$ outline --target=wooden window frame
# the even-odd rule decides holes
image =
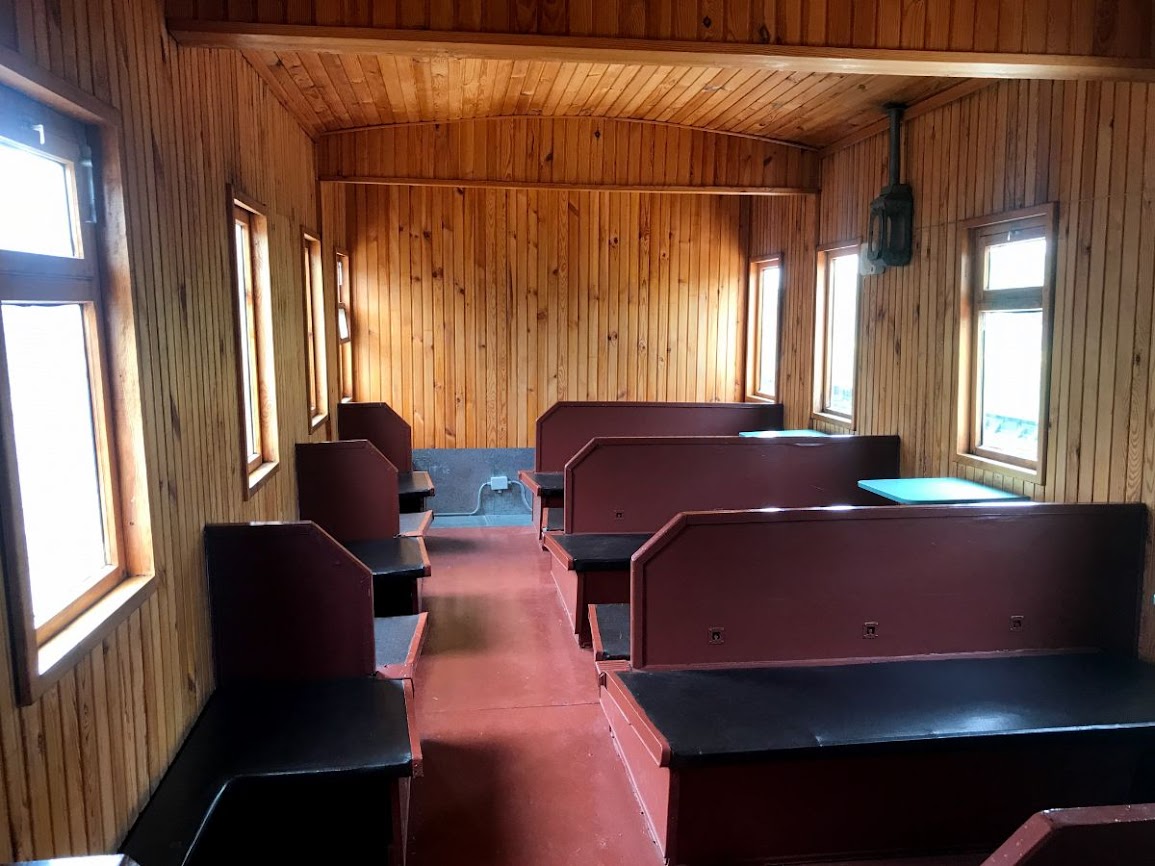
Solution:
[[[307,409],[309,432],[314,432],[324,424],[329,417],[328,370],[322,247],[321,241],[316,234],[302,229],[303,275],[303,295],[304,303]]]
[[[830,315],[832,285],[830,261],[835,258],[860,253],[860,242],[845,241],[823,247],[818,250],[815,319],[815,363],[813,416],[820,421],[850,430],[854,428],[859,392],[857,380],[858,373],[859,325],[861,314],[861,275],[856,278],[855,342],[854,347],[854,381],[851,413],[847,415],[830,410],[827,405],[827,397],[829,390],[832,321]]]
[[[749,262],[747,293],[747,314],[748,320],[747,335],[745,399],[750,402],[780,403],[782,321],[783,297],[784,257],[781,253],[753,258]],[[777,330],[774,337],[774,350],[777,355],[772,393],[767,393],[759,388],[763,384],[759,377],[763,350],[762,299],[760,278],[761,272],[771,267],[777,267],[779,272],[779,283],[777,301]]]
[[[1049,417],[1050,373],[1053,345],[1053,320],[1057,235],[1057,206],[1052,203],[972,219],[963,223],[961,240],[958,395],[955,428],[957,460],[978,469],[995,471],[1038,484],[1042,484],[1046,473]],[[1042,314],[1042,352],[1039,389],[1038,450],[1034,461],[979,446],[981,417],[978,375],[981,364],[979,316],[988,311],[1038,309]],[[1034,237],[1045,237],[1047,244],[1043,286],[1037,288],[1000,290],[987,294],[983,284],[986,269],[978,265],[977,257],[999,239],[1008,239],[1012,232],[1024,240]]]
[[[236,353],[239,435],[244,497],[248,499],[273,476],[279,465],[279,450],[273,332],[268,218],[262,205],[230,186],[228,194],[230,270]],[[249,247],[246,263],[250,269],[250,283],[246,291],[246,312],[243,321],[239,295],[241,275],[238,265],[237,226],[242,220],[247,224]],[[243,366],[246,362],[257,386],[251,390],[249,405],[246,404]],[[253,430],[257,434],[257,450],[250,450],[246,432],[246,420],[256,420]],[[251,312],[247,309],[251,294]],[[246,319],[251,326],[244,329]]]
[[[8,51],[0,51],[0,84],[46,109],[45,143],[65,127],[83,129],[89,151],[73,155],[69,175],[77,186],[73,218],[81,243],[73,259],[0,250],[0,301],[80,305],[82,309],[104,533],[110,562],[65,609],[37,627],[35,623],[10,401],[7,356],[0,328],[0,439],[0,539],[3,550],[3,580],[8,606],[14,680],[19,704],[31,705],[149,598],[156,586],[147,472],[140,406],[140,384],[130,264],[128,255],[121,146],[121,123],[118,111]],[[77,177],[77,166],[82,160],[91,177]],[[54,158],[65,155],[44,146]]]
[[[343,249],[336,249],[334,253],[335,301],[334,333],[336,334],[339,359],[339,393],[341,402],[351,402],[354,398],[354,358],[352,333],[352,301],[350,284],[351,262],[349,253]],[[339,328],[340,317],[343,310],[348,330],[348,337],[341,340]]]

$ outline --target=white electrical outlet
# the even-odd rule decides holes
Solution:
[[[504,491],[509,489],[509,478],[503,475],[490,477],[489,485],[493,491]]]

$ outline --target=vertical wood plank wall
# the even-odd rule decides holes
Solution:
[[[511,447],[532,445],[535,419],[558,399],[739,400],[739,324],[746,272],[737,196],[358,186],[350,187],[349,228],[353,257],[357,399],[389,401],[414,427],[414,447]]]
[[[811,411],[813,400],[813,372],[816,250],[818,196],[754,197],[750,205],[749,235],[747,241],[750,259],[773,255],[781,256],[781,293],[782,299],[780,333],[779,398],[786,412],[786,429],[803,429],[811,426]]]
[[[1023,492],[1042,501],[1141,501],[1155,506],[1155,371],[1152,367],[1155,302],[1155,87],[1140,84],[1005,82],[913,120],[906,125],[904,178],[914,186],[916,201],[915,259],[911,266],[863,279],[859,328],[858,432],[900,434],[903,474],[959,475]],[[1059,224],[1047,468],[1044,483],[1032,484],[993,472],[976,472],[956,459],[951,430],[957,395],[960,241],[962,220],[1050,201],[1058,202]],[[861,238],[870,201],[886,181],[886,136],[878,136],[824,158],[819,243]],[[1143,647],[1155,658],[1155,618],[1144,616]],[[1145,598],[1155,590],[1155,578],[1149,569]]]
[[[119,109],[123,122],[127,219],[142,374],[142,406],[159,588],[149,600],[35,705],[19,709],[14,702],[6,631],[0,641],[0,862],[112,849],[118,843],[212,687],[201,533],[208,521],[291,518],[296,515],[292,442],[307,438],[300,226],[319,226],[313,144],[238,55],[177,48],[165,34],[160,4],[146,0],[0,0],[0,40],[32,61]],[[231,181],[269,209],[282,466],[249,503],[243,500],[229,259],[226,184]],[[0,608],[0,629],[6,629],[7,613]]]
[[[1152,9],[1148,0],[1033,0],[1028,3],[1000,0],[958,0],[954,3],[881,0],[744,0],[722,4],[714,0],[512,0],[464,0],[452,3],[430,3],[419,0],[386,0],[382,2],[331,0],[279,4],[232,0],[167,0],[167,14],[173,18],[329,25],[341,24],[422,29],[638,37],[690,40],[895,48],[1086,54],[1144,57],[1152,53]]]

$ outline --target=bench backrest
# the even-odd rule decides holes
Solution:
[[[1155,804],[1105,806],[1048,810],[1034,815],[985,861],[982,866],[1131,866],[1141,863],[1155,863]]]
[[[218,686],[233,681],[289,679],[326,679],[371,676],[374,670],[374,647],[372,577],[367,568],[313,522],[298,522],[207,525],[205,535],[214,655]]]
[[[763,439],[732,437],[674,437],[594,438],[566,465],[564,529],[566,533],[623,533],[656,532],[679,512],[718,509],[889,504],[856,486],[861,478],[897,477],[899,469],[899,439],[895,436],[852,436]]]
[[[344,402],[338,404],[337,416],[339,440],[368,440],[395,466],[398,472],[409,472],[413,471],[412,458],[412,431],[410,425],[386,403]]]
[[[1021,504],[694,513],[679,515],[634,556],[632,565],[631,657],[634,668],[735,667],[780,664],[829,663],[935,655],[1041,651],[1092,648],[1133,655],[1136,649],[1146,528],[1146,508],[1141,505],[1026,503]]]
[[[301,519],[313,521],[341,543],[391,538],[399,534],[398,470],[367,440],[297,444],[296,449],[299,512]]]
[[[784,416],[781,404],[625,402],[561,402],[555,404],[537,419],[535,453],[535,471],[557,472],[592,439],[599,436],[703,436],[736,435],[743,431],[782,429]]]

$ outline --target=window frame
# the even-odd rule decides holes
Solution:
[[[815,364],[813,416],[822,421],[852,430],[857,417],[858,381],[859,326],[861,318],[861,275],[856,272],[855,295],[855,307],[854,376],[851,412],[847,415],[828,408],[830,387],[831,335],[833,324],[830,314],[833,285],[831,260],[849,255],[860,255],[860,241],[844,241],[818,248],[818,260],[815,323]]]
[[[8,601],[14,682],[18,703],[29,706],[141,606],[156,588],[147,469],[144,454],[137,347],[125,219],[120,117],[117,111],[68,83],[11,55],[0,56],[0,85],[17,95],[0,94],[0,104],[9,105],[32,101],[21,108],[44,126],[44,143],[15,139],[6,123],[1,134],[9,140],[69,163],[68,174],[74,186],[73,229],[80,246],[73,258],[0,250],[0,297],[4,302],[81,306],[104,538],[110,562],[68,605],[39,626],[34,622],[31,580],[21,498],[4,335],[0,328],[0,465],[0,553],[3,557],[3,589]],[[72,136],[67,152],[57,145]]]
[[[749,263],[747,290],[747,311],[748,325],[747,332],[745,397],[748,402],[781,403],[781,344],[783,331],[782,314],[784,307],[783,289],[784,281],[784,256],[780,253],[752,258]],[[761,363],[765,347],[763,343],[761,272],[776,266],[778,273],[776,331],[774,335],[775,371],[772,393],[767,393],[761,386],[765,384],[760,380]]]
[[[328,362],[322,246],[319,235],[302,228],[302,262],[305,337],[307,412],[309,433],[314,432],[326,422],[329,416]]]
[[[234,316],[240,453],[244,496],[249,499],[270,479],[279,466],[279,434],[276,399],[275,350],[273,338],[269,238],[269,222],[264,206],[230,186],[228,191],[230,280],[230,302]],[[251,326],[243,332],[242,310],[239,300],[241,274],[238,264],[237,227],[242,220],[242,212],[247,225],[249,248],[246,260],[249,270],[250,288],[246,290],[246,319]],[[257,435],[257,450],[250,450],[246,429],[247,423],[256,420],[253,430]],[[256,387],[250,389],[250,400],[245,397],[244,366],[255,379]]]
[[[1056,276],[1057,204],[1046,204],[976,218],[963,222],[961,242],[958,393],[956,420],[956,456],[962,462],[975,467],[995,471],[1041,484],[1046,472],[1049,417],[1050,376],[1053,348],[1053,311]],[[982,360],[979,344],[981,315],[986,311],[1039,310],[1042,315],[1042,352],[1039,389],[1038,447],[1035,461],[981,446],[981,401],[979,375]],[[1011,239],[1010,234],[1017,234],[1020,241],[1042,236],[1047,240],[1043,287],[1023,289],[985,290],[984,283],[986,269],[978,260],[988,246]]]
[[[334,249],[335,303],[334,332],[337,336],[339,387],[339,402],[351,402],[354,398],[354,362],[352,316],[352,301],[350,284],[351,262],[349,253],[341,248]],[[340,319],[343,311],[348,329],[348,338],[342,339],[340,335]]]

